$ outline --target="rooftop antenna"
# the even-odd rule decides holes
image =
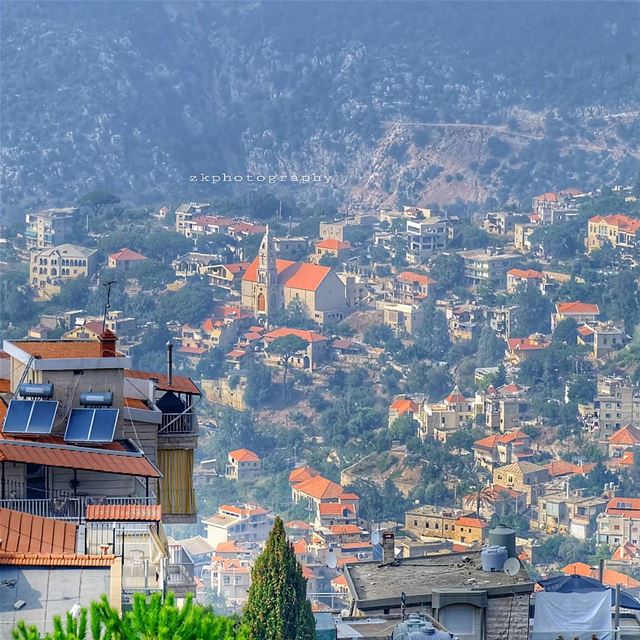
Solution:
[[[111,289],[112,285],[119,281],[111,280],[102,284],[106,289],[106,299],[104,307],[102,330],[104,333],[106,326],[106,322],[108,310],[111,306],[110,303]]]

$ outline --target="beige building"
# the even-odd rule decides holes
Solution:
[[[610,499],[603,514],[597,520],[597,543],[606,544],[612,547],[618,547],[627,544],[640,545],[640,498],[619,498]]]
[[[442,402],[423,405],[423,414],[417,418],[420,423],[419,434],[420,438],[432,437],[444,443],[447,441],[447,437],[464,427],[471,422],[481,409],[476,403],[474,398],[465,398],[456,386],[452,392]]]
[[[509,465],[531,457],[534,453],[531,449],[531,438],[525,433],[518,430],[488,436],[476,441],[473,446],[474,456],[476,463],[492,472],[497,466]]]
[[[517,255],[502,253],[497,249],[488,248],[486,249],[476,249],[458,252],[464,261],[464,272],[467,283],[474,286],[485,284],[493,286],[496,290],[505,289],[507,282],[507,272],[514,267],[522,258]]]
[[[525,493],[527,497],[527,504],[529,505],[535,502],[543,490],[543,485],[551,479],[547,468],[527,461],[510,464],[496,468],[493,472],[493,483],[502,486]]]
[[[595,216],[589,219],[586,243],[588,251],[601,248],[604,243],[608,243],[614,247],[625,249],[629,249],[637,246],[640,228],[640,220],[632,218],[622,214],[602,216]]]
[[[580,345],[590,347],[592,351],[593,357],[597,359],[605,357],[614,352],[620,349],[624,346],[626,335],[623,329],[623,323],[605,322],[596,322],[584,325],[578,329],[577,338],[577,343]]]
[[[319,264],[324,256],[342,261],[346,260],[349,256],[351,251],[351,243],[332,238],[321,240],[315,243],[315,251],[312,260]]]
[[[544,278],[544,273],[531,269],[524,270],[515,268],[509,270],[507,273],[507,292],[511,294],[515,293],[519,286],[532,283],[540,289]]]
[[[516,223],[514,229],[514,244],[516,249],[521,253],[528,253],[532,248],[532,240],[531,238],[536,229],[539,228],[538,225],[531,223]]]
[[[245,504],[243,505],[222,505],[218,507],[217,513],[201,521],[206,526],[208,543],[214,547],[221,543],[232,541],[239,542],[260,542],[266,540],[273,523],[274,517],[271,511],[255,505]]]
[[[74,222],[79,209],[73,207],[57,208],[44,210],[39,212],[26,214],[26,225],[25,236],[27,249],[31,250],[47,248],[67,243],[72,237]]]
[[[399,336],[414,335],[418,328],[421,326],[424,315],[424,310],[422,304],[415,304],[385,301],[381,301],[376,304],[383,311],[383,322],[392,328],[395,334]]]
[[[562,321],[570,318],[576,321],[577,325],[590,324],[597,322],[600,311],[597,304],[589,303],[584,303],[577,300],[572,302],[560,302],[555,304],[555,313],[552,313],[551,320],[551,325],[552,331]]]
[[[385,297],[389,300],[406,304],[411,304],[423,301],[428,298],[431,290],[437,284],[435,280],[425,274],[409,271],[403,271],[396,276],[388,279],[384,283],[384,289]]]
[[[261,460],[259,456],[252,451],[242,448],[228,453],[228,461],[225,476],[228,480],[241,481],[253,479],[261,474]]]
[[[571,535],[581,540],[586,540],[590,538],[596,533],[598,516],[606,510],[607,498],[597,497],[584,497],[580,491],[571,493],[568,491],[556,493],[539,497],[537,502],[538,524],[539,528],[549,534],[562,533]]]
[[[32,251],[30,261],[30,284],[36,291],[38,296],[42,298],[49,298],[59,293],[64,283],[77,278],[90,277],[95,271],[97,264],[96,257],[97,251],[71,244],[63,244],[58,246]]]
[[[465,514],[461,510],[431,505],[425,505],[405,512],[405,528],[420,538],[437,538],[446,539],[466,544],[482,543],[488,532],[488,524],[483,518],[470,514]]]
[[[303,370],[312,371],[327,358],[329,341],[326,337],[315,331],[287,328],[279,328],[264,334],[263,340],[266,347],[265,356],[266,363],[273,366],[281,366],[281,356],[277,354],[269,354],[269,345],[279,338],[290,336],[294,336],[307,342],[307,347],[292,356],[289,362],[289,366]]]
[[[345,284],[331,268],[311,263],[303,263],[277,259],[272,237],[267,230],[259,249],[259,253],[243,276],[241,285],[242,305],[259,316],[268,316],[278,309],[285,308],[294,300],[300,303],[309,318],[320,324],[341,321],[350,311],[347,298]]]

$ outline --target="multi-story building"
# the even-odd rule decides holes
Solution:
[[[27,213],[25,236],[27,249],[31,250],[47,248],[67,243],[72,239],[74,223],[78,209],[73,207],[57,208],[44,210],[36,213]]]
[[[576,218],[578,214],[577,203],[579,198],[585,195],[582,191],[575,189],[566,189],[559,192],[549,192],[536,196],[532,197],[532,208],[533,212],[531,219],[540,225],[549,225],[562,223]]]
[[[225,477],[231,480],[240,481],[253,479],[261,474],[261,458],[255,453],[245,448],[241,448],[228,453],[228,461],[226,469]]]
[[[534,334],[525,338],[511,338],[507,339],[506,358],[509,363],[513,366],[518,366],[528,359],[540,356],[551,344],[551,340],[546,336],[542,334]]]
[[[462,510],[430,505],[424,505],[405,513],[405,528],[420,537],[435,538],[442,538],[466,544],[480,543],[484,541],[487,532],[488,524],[483,518],[469,514],[465,514]]]
[[[603,358],[620,349],[624,346],[626,338],[623,323],[605,322],[595,322],[579,327],[577,334],[577,343],[591,348],[594,359]]]
[[[524,432],[516,430],[488,436],[476,441],[473,446],[474,458],[477,464],[492,472],[497,466],[509,465],[532,457],[534,453],[531,449],[531,438]]]
[[[431,215],[431,211],[427,210],[430,214],[422,219],[406,219],[406,226],[407,245],[406,256],[407,261],[411,264],[418,265],[422,263],[431,256],[445,249],[448,243],[450,236],[450,228],[448,219],[446,218]]]
[[[543,485],[551,479],[547,468],[528,461],[522,461],[495,468],[493,472],[493,483],[502,486],[520,491],[527,495],[527,504],[529,505],[534,503],[542,492]]]
[[[586,243],[587,250],[591,251],[595,249],[601,248],[604,243],[608,243],[614,247],[626,250],[638,246],[638,242],[640,227],[640,220],[621,214],[615,214],[617,215],[595,216],[589,219]]]
[[[596,395],[592,404],[583,407],[582,416],[586,427],[598,435],[598,439],[602,444],[606,443],[611,436],[622,427],[628,424],[636,426],[640,424],[640,391],[623,378],[612,376],[598,376]]]
[[[68,281],[78,278],[91,276],[95,272],[97,251],[72,244],[63,244],[58,246],[32,251],[30,259],[30,286],[36,290],[38,297],[49,298],[59,293],[63,284]]]
[[[498,249],[488,248],[486,249],[475,249],[458,252],[464,261],[464,274],[469,285],[476,286],[483,284],[492,286],[496,290],[506,289],[507,280],[507,272],[514,267],[522,258],[517,255],[502,253]]]
[[[385,298],[392,301],[410,304],[423,301],[429,297],[430,291],[437,283],[429,276],[425,274],[409,271],[403,271],[396,276],[388,279],[384,282],[384,290]]]
[[[273,525],[274,516],[271,511],[256,505],[244,504],[240,505],[220,505],[216,514],[202,520],[207,530],[207,541],[214,547],[221,543],[232,541],[239,542],[260,542],[266,540],[269,532]]]
[[[8,357],[0,360],[9,402],[0,406],[4,423],[0,457],[4,471],[0,506],[57,517],[60,513],[82,522],[86,505],[93,502],[162,505],[162,521],[172,523],[195,522],[196,508],[192,477],[194,451],[197,445],[198,430],[192,399],[201,393],[190,379],[179,376],[130,370],[131,360],[118,352],[116,336],[106,329],[97,340],[5,340],[3,348]]]
[[[449,435],[463,428],[474,419],[480,409],[473,398],[465,398],[457,386],[442,402],[423,405],[423,415],[419,416],[418,420],[420,424],[418,436],[423,439],[427,437],[433,437],[441,442],[445,443]]]
[[[192,237],[192,223],[194,216],[199,216],[205,214],[210,211],[211,207],[210,203],[201,203],[191,202],[182,204],[175,210],[175,231],[187,237]]]
[[[401,336],[414,335],[423,322],[424,314],[424,308],[422,303],[408,303],[389,301],[378,301],[376,306],[383,312],[383,322],[391,328],[397,336]]]
[[[627,451],[631,450],[640,445],[640,429],[632,425],[628,424],[617,431],[607,440],[608,454],[610,458],[622,458]]]
[[[510,383],[497,389],[492,386],[488,387],[484,393],[479,395],[479,401],[484,403],[485,424],[488,431],[505,433],[519,427],[522,419],[526,414],[529,407],[524,393],[524,389],[516,384]]]
[[[606,544],[613,548],[627,544],[638,545],[640,540],[640,498],[624,498],[620,497],[610,499],[604,512],[599,517],[597,523],[597,543]]]
[[[342,241],[331,238],[318,241],[315,244],[315,250],[313,258],[313,262],[320,263],[325,256],[336,260],[343,261],[349,257],[351,250],[351,244],[348,242]]]
[[[210,587],[217,597],[223,599],[227,607],[234,611],[241,611],[247,600],[249,589],[251,585],[251,560],[245,559],[227,559],[214,557],[211,563],[210,574]]]
[[[447,304],[444,309],[445,314],[448,324],[450,337],[453,341],[460,342],[471,340],[478,336],[485,322],[485,317],[486,309],[482,306],[470,303],[471,304]]]
[[[544,275],[543,273],[533,269],[528,269],[526,270],[514,268],[507,272],[507,292],[512,294],[515,293],[520,285],[527,285],[528,283],[532,283],[540,289],[544,279]]]
[[[538,227],[538,225],[531,223],[516,223],[514,227],[514,245],[517,251],[521,253],[528,253],[533,249],[532,236],[533,234]]]
[[[570,493],[568,489],[564,492],[548,494],[539,497],[537,503],[538,527],[550,534],[559,533],[569,534],[581,540],[586,540],[590,538],[596,533],[598,516],[605,511],[608,499],[600,497],[585,497],[579,492]]]

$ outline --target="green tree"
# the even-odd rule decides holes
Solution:
[[[258,408],[265,404],[272,396],[273,385],[271,369],[263,363],[251,360],[247,367],[247,384],[245,390],[245,401],[248,406],[254,408]]]
[[[218,347],[214,347],[202,356],[196,368],[196,374],[201,377],[211,379],[218,378],[224,375],[226,370],[226,363],[224,351]]]
[[[288,372],[291,360],[294,356],[306,350],[309,345],[308,341],[305,340],[296,335],[288,334],[277,338],[270,343],[268,347],[268,351],[279,356],[281,364],[283,368],[283,400],[286,399],[287,385],[287,380]]]
[[[482,329],[478,342],[478,346],[476,358],[476,363],[478,367],[482,367],[495,366],[504,358],[506,346],[505,341],[497,336],[489,326],[485,325]]]
[[[553,332],[553,341],[566,344],[567,345],[572,346],[576,344],[578,327],[575,319],[569,317],[559,322],[556,326]]]
[[[514,298],[514,304],[518,306],[514,314],[514,319],[517,335],[521,337],[525,337],[537,332],[546,333],[550,330],[550,305],[549,301],[540,291],[534,283],[527,282],[526,284],[521,284],[516,291]]]
[[[459,254],[439,254],[433,259],[430,274],[437,282],[439,287],[447,291],[464,284],[464,260]]]
[[[434,304],[429,304],[425,307],[422,321],[418,327],[416,333],[415,352],[415,356],[435,360],[444,360],[447,353],[451,347],[451,342],[448,330],[448,324],[444,313],[436,308]]]
[[[310,604],[306,597],[306,580],[302,574],[302,569],[286,536],[282,519],[278,516],[268,537],[264,551],[257,559],[252,571],[252,581],[244,611],[243,620],[247,628],[249,640],[315,640],[315,623]]]
[[[116,196],[108,191],[104,190],[95,190],[81,197],[78,201],[78,205],[82,206],[86,206],[92,209],[96,217],[103,211],[105,207],[119,203],[120,199]]]

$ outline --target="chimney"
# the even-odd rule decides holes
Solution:
[[[173,345],[171,341],[166,342],[167,352],[167,372],[168,384],[172,386],[173,376]]]
[[[383,563],[388,564],[394,562],[395,558],[395,537],[393,532],[387,532],[383,534],[382,538],[383,556]]]
[[[101,344],[100,357],[117,357],[116,342],[117,344],[117,336],[112,332],[108,329],[105,329],[98,337]]]

